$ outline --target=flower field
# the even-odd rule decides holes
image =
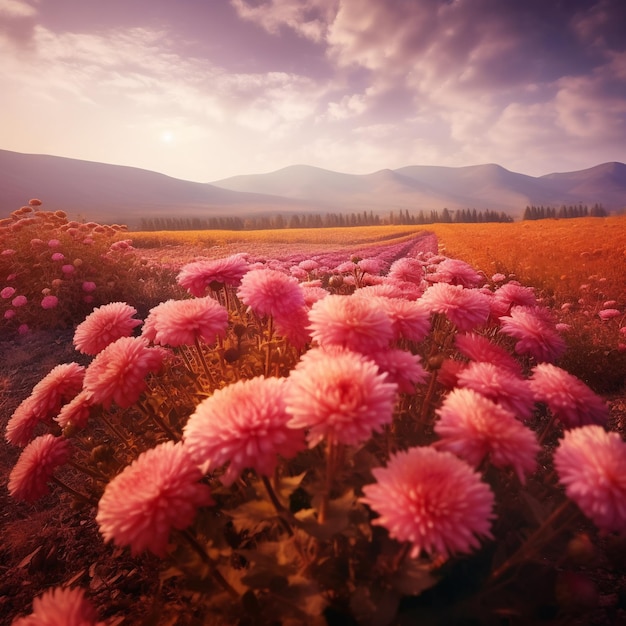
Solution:
[[[624,439],[624,377],[626,370],[625,218],[453,226],[356,228],[261,232],[129,233],[123,228],[71,222],[62,212],[48,213],[34,201],[0,222],[3,346],[20,354],[21,380],[3,369],[3,534],[0,612],[16,624],[372,624],[607,624],[626,618],[626,443]]]

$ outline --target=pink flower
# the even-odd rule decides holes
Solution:
[[[580,380],[562,369],[549,363],[541,363],[533,368],[530,380],[530,387],[537,401],[545,403],[553,415],[568,429],[591,424],[606,425],[608,418],[608,408],[605,402]]]
[[[11,319],[16,316],[16,312],[12,309],[7,309],[4,313],[3,318],[9,320],[7,319]]]
[[[41,307],[44,309],[50,309],[55,308],[58,304],[58,298],[53,295],[45,295],[41,302]]]
[[[59,252],[54,252],[51,257],[52,261],[60,261],[65,259],[65,255],[63,253]]]
[[[33,411],[42,419],[48,419],[57,413],[64,402],[71,400],[81,391],[86,368],[74,362],[66,364],[60,364],[55,367],[35,385],[31,393],[31,397],[33,401]]]
[[[536,464],[536,457],[540,447],[534,433],[515,418],[514,414],[471,389],[455,389],[447,395],[441,407],[436,412],[440,416],[434,427],[435,432],[442,438],[437,447],[456,454],[477,468],[487,456],[494,466],[500,468],[512,466],[521,482],[525,483],[525,473],[534,471]]]
[[[453,553],[468,553],[479,547],[479,537],[491,537],[491,522],[493,515],[494,496],[488,485],[482,482],[479,475],[467,464],[450,453],[436,450],[430,447],[419,447],[396,453],[391,457],[386,468],[375,468],[372,472],[377,482],[363,487],[365,497],[360,500],[369,506],[380,516],[371,523],[386,528],[392,538],[412,543],[411,558],[417,558],[423,550],[432,555],[447,557]]]
[[[79,352],[90,355],[95,355],[102,351],[108,345],[120,338],[131,336],[134,328],[143,322],[132,317],[138,312],[134,307],[122,302],[113,302],[94,309],[77,327],[73,339],[74,345]]]
[[[310,327],[313,340],[323,347],[336,346],[343,347],[351,350],[365,353],[386,348],[393,338],[393,329],[391,321],[386,313],[378,306],[369,300],[353,296],[331,295],[315,303],[309,313]]]
[[[626,533],[626,444],[617,432],[606,432],[599,425],[588,425],[567,431],[554,455],[554,464],[561,482],[565,487],[567,496],[576,503],[585,515],[592,520],[597,527],[604,531]]]
[[[473,361],[482,362],[488,362],[492,363],[501,369],[505,369],[516,375],[521,376],[522,372],[521,365],[503,348],[493,343],[485,337],[480,335],[469,333],[471,334],[457,334],[455,338],[455,344],[460,353]]]
[[[207,344],[214,344],[218,336],[224,338],[228,324],[228,310],[208,295],[207,297],[182,300],[169,300],[158,305],[151,310],[146,321],[143,335],[156,343],[176,347],[183,345],[194,345],[197,339]]]
[[[22,447],[28,444],[32,437],[37,425],[41,420],[40,416],[35,410],[35,402],[32,396],[28,396],[17,407],[10,418],[7,423],[5,434],[5,439],[13,445]]]
[[[84,281],[82,284],[82,290],[86,293],[90,293],[96,290],[97,287],[95,282],[89,281]]]
[[[8,286],[3,288],[0,292],[0,297],[4,299],[8,299],[13,297],[17,290],[13,287]]]
[[[71,424],[78,428],[84,428],[87,424],[88,419],[92,408],[92,404],[88,397],[86,392],[81,391],[68,403],[63,406],[58,414],[54,419],[62,429]]]
[[[12,306],[16,307],[17,308],[25,305],[28,301],[25,295],[17,295],[12,301]]]
[[[311,340],[311,335],[308,329],[309,323],[308,310],[304,306],[299,309],[294,310],[289,316],[277,316],[274,318],[276,333],[289,341],[291,345],[298,349],[304,348]]]
[[[57,239],[50,239],[48,242],[48,246],[52,248],[55,248],[60,246],[61,244],[61,242]]]
[[[510,316],[501,317],[501,329],[503,333],[518,339],[514,350],[519,354],[528,354],[539,362],[552,362],[562,356],[566,348],[565,341],[537,310],[519,306],[515,306],[511,309]]]
[[[528,381],[517,376],[511,372],[492,363],[484,362],[476,362],[468,365],[458,376],[458,386],[464,388],[471,389],[494,402],[521,419],[530,419],[534,409],[535,399]]]
[[[30,331],[28,324],[24,323],[18,327],[18,334],[23,335],[28,334]]]
[[[460,285],[451,285],[443,282],[434,284],[426,290],[419,301],[432,312],[444,314],[460,331],[468,331],[487,322],[490,311],[490,300],[488,296],[474,289],[467,289]]]
[[[249,264],[242,255],[237,254],[221,259],[204,259],[184,265],[177,276],[177,283],[195,297],[203,297],[206,293],[207,288],[218,289],[223,285],[238,286],[242,278],[249,269]]]
[[[49,493],[48,483],[56,468],[67,463],[71,455],[71,447],[69,441],[62,437],[56,437],[50,434],[46,434],[31,441],[22,452],[9,476],[8,489],[11,496],[19,500],[33,501]]]
[[[144,338],[123,337],[110,344],[99,353],[88,367],[86,371],[83,386],[89,400],[94,404],[100,404],[109,409],[113,401],[122,408],[127,408],[136,402],[147,387],[144,379],[148,373],[158,371],[161,367],[165,354],[161,348],[149,348]]]
[[[415,258],[407,257],[403,257],[393,262],[387,275],[389,279],[394,280],[413,283],[419,285],[422,281],[424,277],[424,271],[423,264]]]
[[[85,596],[85,592],[78,588],[69,588],[58,587],[48,590],[33,600],[33,611],[30,615],[20,618],[13,622],[12,626],[105,626],[105,622],[98,621],[97,614],[92,604]]]
[[[460,260],[447,258],[440,262],[436,267],[435,272],[427,276],[427,280],[434,282],[442,282],[453,285],[459,285],[470,288],[478,286],[484,282],[484,277],[465,262]]]
[[[502,282],[506,280],[506,276],[504,274],[500,273],[495,273],[491,278],[492,282],[497,283],[498,283]]]
[[[170,441],[144,452],[118,475],[109,482],[99,503],[96,519],[105,542],[112,541],[119,546],[129,546],[133,556],[147,549],[161,557],[165,556],[171,529],[183,530],[193,523],[198,507],[214,504],[209,487],[199,482],[202,475],[183,444]]]
[[[368,353],[368,358],[372,359],[378,366],[380,371],[387,374],[389,382],[396,384],[399,392],[404,393],[415,393],[415,388],[416,384],[424,384],[428,378],[428,374],[421,364],[421,357],[405,350],[395,349],[388,349],[372,353]]]
[[[289,428],[287,424],[291,416],[286,412],[284,399],[287,380],[280,378],[264,378],[263,376],[241,381],[218,390],[199,404],[185,426],[183,435],[185,445],[193,459],[206,471],[212,471],[228,463],[226,471],[220,479],[223,484],[230,485],[245,468],[252,468],[262,475],[271,476],[278,462],[278,457],[291,458],[305,448],[303,431]]]
[[[371,437],[373,431],[380,432],[383,426],[392,420],[397,388],[395,384],[388,382],[386,374],[381,374],[375,363],[358,353],[337,349],[326,352],[320,349],[314,349],[306,353],[290,374],[286,395],[287,410],[291,417],[289,427],[309,429],[307,436],[309,447],[313,447],[325,438],[349,445],[358,445]]]
[[[68,275],[74,272],[75,271],[75,267],[71,264],[66,264],[61,267],[63,273]]]
[[[606,321],[618,317],[623,314],[617,309],[611,308],[606,308],[598,312],[598,316],[599,316],[601,320]]]
[[[304,305],[304,295],[297,280],[277,270],[269,269],[258,269],[247,272],[242,278],[237,294],[240,300],[260,316],[269,315],[273,316],[278,315],[287,316]]]
[[[525,287],[515,282],[510,282],[495,290],[491,304],[494,317],[500,317],[509,313],[512,306],[521,306],[534,307],[537,303],[533,288]]]
[[[403,339],[417,343],[423,340],[428,334],[431,327],[429,310],[420,302],[410,301],[398,298],[385,298],[378,301],[391,321],[395,339],[399,341]]]

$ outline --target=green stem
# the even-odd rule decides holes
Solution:
[[[292,537],[294,534],[293,530],[288,522],[282,517],[287,511],[279,500],[275,491],[268,477],[264,475],[261,475],[261,479],[268,495],[272,503],[278,514],[278,518],[285,531]]]
[[[197,350],[203,369],[208,379],[210,385],[214,388],[216,388],[216,383],[214,378],[211,373],[206,360],[201,346],[199,340],[197,336],[194,337],[196,350]]]
[[[181,437],[170,428],[161,417],[145,405],[139,400],[136,403],[137,407],[159,427],[168,437],[174,441],[180,441]]]
[[[187,530],[183,530],[179,533],[187,542],[194,551],[208,567],[213,577],[224,590],[234,598],[239,598],[239,594],[230,584],[218,570],[216,564],[206,552],[202,545],[198,541],[196,537],[192,533]]]
[[[51,474],[50,480],[62,489],[68,493],[76,499],[91,506],[96,507],[98,503],[87,496],[79,492],[68,485],[55,476]]]
[[[528,558],[534,549],[536,549],[535,544],[537,540],[541,538],[542,534],[546,533],[546,538],[551,538],[556,534],[555,530],[547,534],[547,530],[557,519],[571,504],[569,500],[565,500],[556,508],[552,512],[526,541],[521,545],[519,549],[515,552],[497,569],[493,571],[490,577],[491,582],[495,580],[501,576],[514,565]]]

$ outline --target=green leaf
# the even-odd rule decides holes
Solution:
[[[276,511],[272,504],[266,500],[251,500],[230,511],[224,512],[231,517],[236,530],[240,532],[244,529],[252,530],[253,529],[259,530],[259,529],[270,525],[277,516]]]
[[[430,561],[425,560],[405,558],[397,571],[389,577],[389,581],[394,588],[403,595],[410,595],[415,596],[419,595],[439,582],[439,578],[432,575]]]
[[[307,472],[306,471],[294,476],[281,476],[276,487],[276,491],[283,501],[287,503],[292,493],[298,488],[299,488]]]
[[[328,540],[337,534],[347,529],[350,525],[350,513],[354,509],[356,502],[356,497],[353,490],[349,490],[342,497],[328,502],[326,519],[323,524],[319,524],[317,517],[317,509],[304,509],[295,513],[295,518],[300,522],[300,526],[309,534],[321,540]],[[314,501],[319,504],[320,499],[315,497]]]

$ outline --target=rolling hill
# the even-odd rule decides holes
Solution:
[[[463,167],[409,166],[393,170],[385,169],[362,175],[342,173],[305,165],[293,165],[270,173],[237,176],[208,183],[185,181],[143,169],[92,162],[47,155],[25,154],[0,149],[0,208],[5,216],[34,197],[41,198],[47,210],[63,209],[71,216],[108,223],[117,222],[137,227],[142,217],[201,217],[267,215],[298,213],[346,213],[366,211],[383,214],[398,210],[413,212],[448,209],[495,210],[519,219],[526,205],[601,204],[610,212],[626,210],[626,165],[616,162],[603,164],[584,170],[534,177],[510,171],[496,164],[488,164]]]

